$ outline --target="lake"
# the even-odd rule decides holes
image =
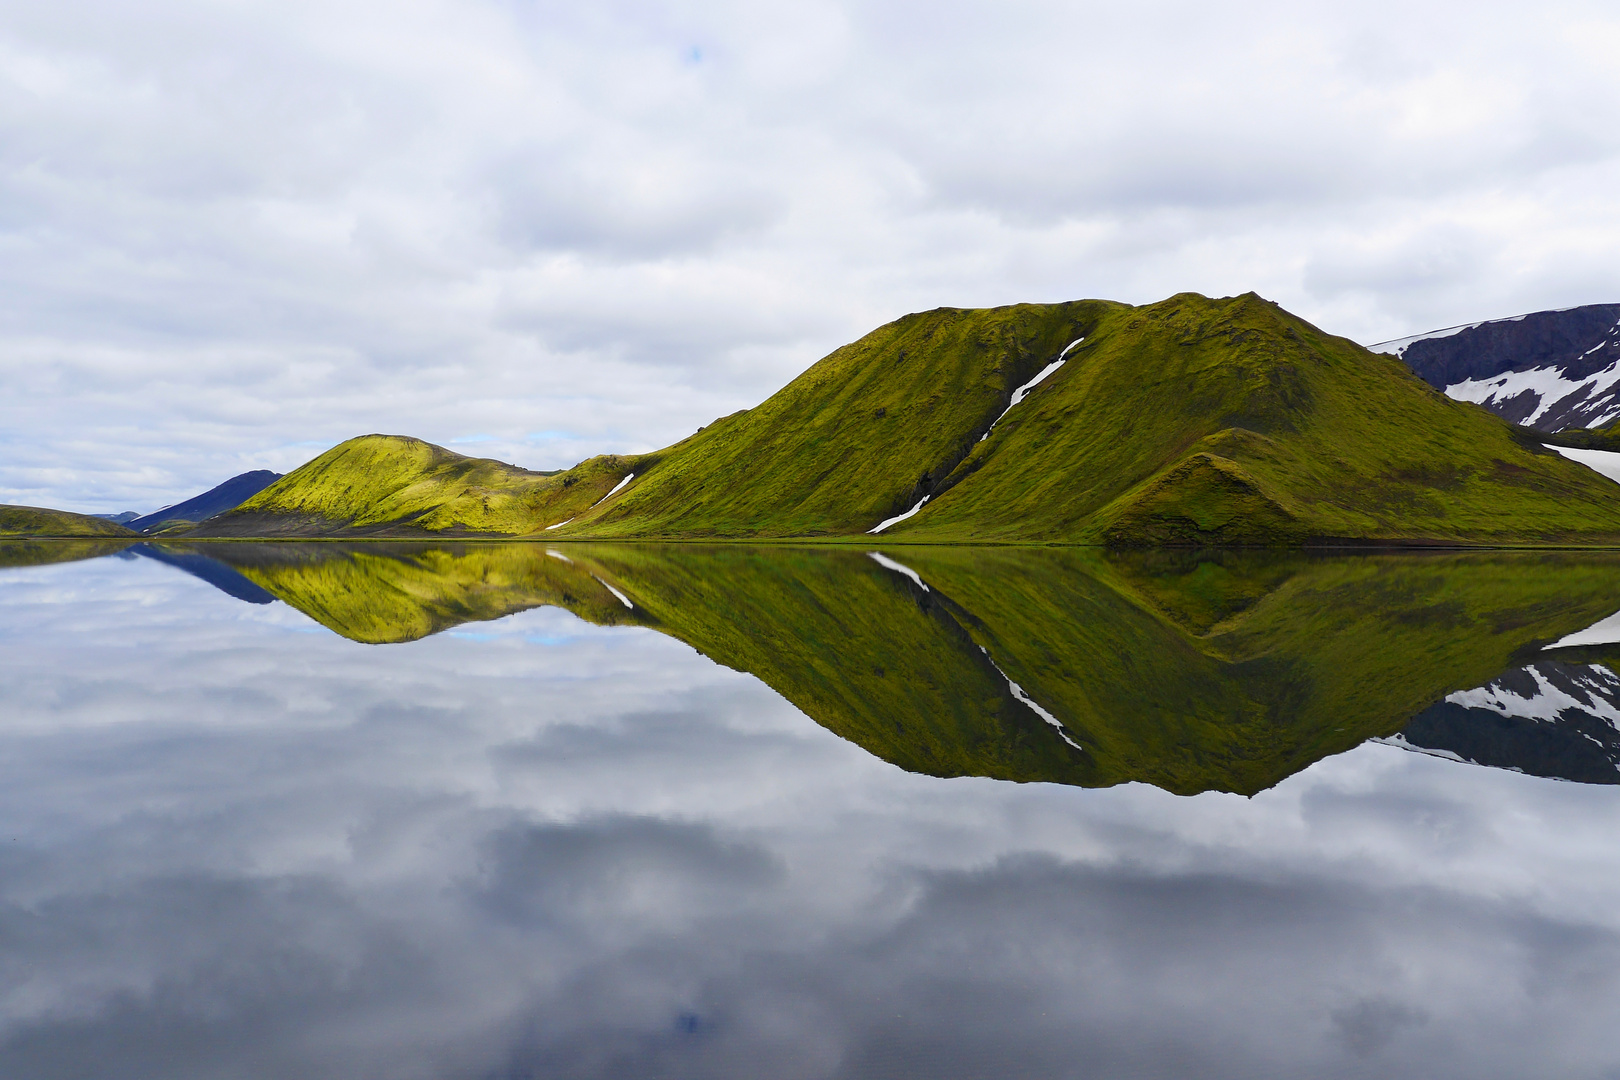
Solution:
[[[0,543],[0,1076],[158,1078],[989,1077],[1615,1077],[1620,1067],[1620,552],[1109,554],[1090,549],[433,543],[136,544]]]

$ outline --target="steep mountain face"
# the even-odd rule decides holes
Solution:
[[[281,474],[268,470],[256,470],[238,475],[195,497],[145,516],[136,517],[126,523],[130,528],[140,532],[150,533],[174,524],[200,522],[233,508],[281,478]]]
[[[1484,411],[1449,399],[1429,388],[1399,362],[1327,334],[1254,295],[1218,300],[1185,294],[1146,307],[1113,309],[1099,319],[1082,344],[955,467],[931,502],[884,535],[916,541],[996,540],[1101,541],[1116,545],[1285,544],[1316,541],[1525,542],[1614,536],[1620,488],[1585,467],[1559,458]]]
[[[44,508],[12,505],[0,505],[0,537],[67,538],[98,537],[114,538],[119,537],[134,538],[137,534],[125,526],[103,518]]]
[[[941,309],[904,317],[831,354],[760,406],[723,418],[668,449],[640,456],[594,458],[558,475],[535,473],[400,437],[370,436],[343,444],[200,527],[194,535],[529,535],[556,538],[744,538],[882,535],[912,542],[1030,541],[1116,545],[1296,545],[1309,542],[1572,543],[1620,541],[1620,487],[1477,408],[1445,398],[1397,361],[1323,332],[1255,295],[1219,299],[1183,294],[1144,308],[1098,300],[977,310]]]
[[[1376,344],[1370,350],[1400,357],[1424,380],[1454,399],[1478,403],[1511,421],[1551,433],[1570,427],[1595,429],[1620,417],[1620,304],[1577,307],[1467,325]]]

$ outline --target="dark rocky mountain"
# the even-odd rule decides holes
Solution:
[[[1481,688],[1454,693],[1420,713],[1397,735],[1385,741],[1405,748],[1538,776],[1588,783],[1620,784],[1620,677],[1606,664],[1544,660],[1508,672]]]
[[[1516,423],[1552,433],[1570,427],[1596,428],[1620,417],[1620,304],[1604,304],[1541,312],[1455,327],[1371,345],[1370,350],[1400,356],[1417,375],[1455,399],[1475,402]]]
[[[280,478],[282,474],[267,470],[257,470],[235,476],[210,490],[183,502],[127,522],[128,527],[139,532],[150,533],[173,523],[197,523],[234,508]]]

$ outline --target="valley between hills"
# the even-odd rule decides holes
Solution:
[[[466,456],[407,436],[367,435],[344,442],[283,477],[265,473],[245,501],[200,521],[161,521],[161,536],[189,539],[275,539],[814,540],[928,544],[1009,543],[1104,545],[1112,548],[1355,545],[1612,545],[1620,543],[1620,485],[1547,445],[1606,449],[1614,437],[1603,431],[1539,431],[1442,392],[1401,360],[1328,333],[1254,294],[1216,299],[1185,293],[1145,307],[1097,300],[984,309],[942,309],[905,316],[828,355],[759,406],[720,419],[672,446],[649,454],[597,456],[554,474]],[[132,538],[140,534],[116,522],[27,507],[0,508],[0,536]]]

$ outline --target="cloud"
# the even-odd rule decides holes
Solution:
[[[491,456],[552,469],[593,452],[650,450],[766,395],[832,348],[910,309],[1101,296],[1145,303],[1187,288],[1220,294],[1256,289],[1331,330],[1368,341],[1471,319],[1615,298],[1620,283],[1611,258],[1620,220],[1607,195],[1620,175],[1613,13],[1592,4],[1475,4],[1468,15],[1387,1],[1330,9],[1284,5],[981,3],[605,3],[584,8],[526,0],[239,4],[223,8],[166,0],[139,8],[89,0],[69,6],[0,5],[0,498],[86,510],[155,509],[249,467],[289,468],[309,456],[304,447],[375,430],[446,440],[470,431],[491,433]],[[550,428],[577,436],[536,447],[524,433]]]

